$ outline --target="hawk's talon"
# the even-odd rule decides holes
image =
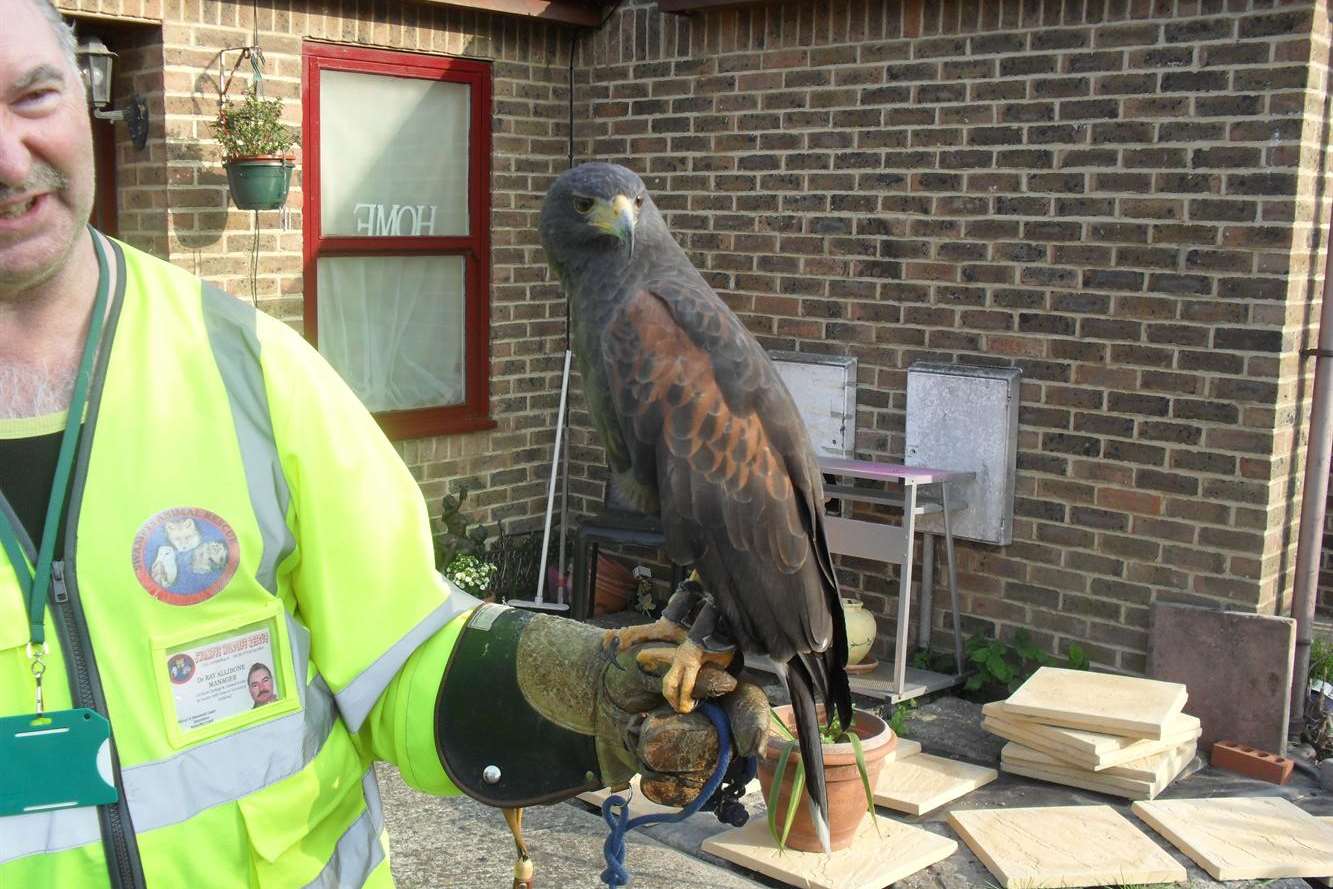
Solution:
[[[648,642],[661,641],[679,643],[687,637],[685,628],[669,620],[662,618],[652,623],[631,626],[618,629],[606,630],[603,635],[603,648],[610,646],[614,640],[622,649]]]
[[[659,668],[669,656],[671,665],[662,681],[662,695],[675,711],[683,714],[692,712],[697,703],[696,690],[702,671],[707,668],[715,668],[724,673],[734,655],[734,651],[707,651],[689,638],[673,650],[658,648],[647,649],[639,652],[637,656],[640,666],[650,673],[654,664]],[[701,684],[705,694],[716,694],[719,690],[715,680],[722,677],[714,677]]]

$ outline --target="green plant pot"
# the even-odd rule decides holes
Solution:
[[[226,165],[230,194],[236,206],[243,210],[269,210],[280,209],[285,202],[294,165],[291,161],[283,158],[258,158],[232,161]]]

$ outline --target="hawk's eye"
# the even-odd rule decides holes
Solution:
[[[637,209],[641,209],[644,203],[645,198],[643,194],[639,194],[635,199],[635,206]]]
[[[573,201],[574,208],[581,214],[586,214],[590,212],[594,205],[594,199],[581,196],[576,196]]]

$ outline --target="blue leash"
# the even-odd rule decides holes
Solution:
[[[628,801],[619,795],[613,795],[602,803],[602,814],[610,829],[603,851],[607,866],[600,876],[603,883],[612,889],[630,884],[631,876],[625,864],[625,838],[629,831],[648,824],[679,822],[699,811],[714,795],[724,780],[732,759],[730,726],[725,713],[716,704],[705,702],[698,707],[714,726],[719,738],[719,758],[716,768],[698,796],[679,812],[642,815],[632,819],[628,818]]]

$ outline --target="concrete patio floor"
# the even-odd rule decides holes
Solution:
[[[500,813],[464,798],[436,799],[407,788],[392,767],[382,766],[380,776],[392,846],[393,870],[401,889],[510,889],[514,849]],[[739,869],[698,850],[703,839],[726,828],[704,813],[677,825],[654,825],[630,834],[627,862],[637,889],[748,889],[786,885]],[[524,827],[535,862],[538,889],[597,889],[607,826],[591,807],[577,800],[528,810]],[[1190,888],[1223,887],[1230,889],[1308,889],[1306,880],[1287,879],[1217,883],[1129,812],[1129,801],[1004,774],[997,781],[925,816],[914,818],[880,809],[880,813],[958,839],[946,822],[950,809],[1064,805],[1111,805],[1138,824],[1144,832],[1187,867]],[[910,715],[906,735],[921,742],[926,752],[994,767],[1003,741],[981,730],[979,706],[946,696],[918,708]],[[1161,794],[1160,799],[1221,796],[1283,796],[1316,815],[1333,815],[1333,798],[1323,793],[1312,778],[1298,771],[1289,784],[1281,788],[1210,768],[1198,757],[1185,776]],[[957,854],[894,885],[900,889],[980,889],[998,884],[960,839]],[[763,817],[763,802],[756,793],[744,798],[752,817]],[[781,698],[780,689],[771,688],[772,698]]]

